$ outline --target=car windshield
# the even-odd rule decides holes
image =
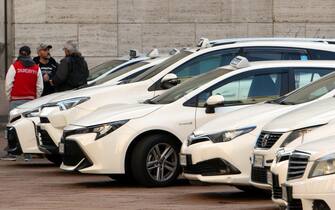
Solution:
[[[181,52],[176,54],[158,65],[154,67],[142,74],[136,77],[129,81],[129,83],[137,82],[146,80],[151,78],[167,68],[168,67],[180,60],[193,53],[189,51],[181,51]]]
[[[119,65],[123,64],[124,63],[128,61],[126,60],[112,60],[105,62],[90,69],[90,73],[91,72],[87,80],[89,80],[87,81],[93,80],[97,78],[105,73]]]
[[[188,80],[177,86],[172,88],[164,93],[152,99],[147,100],[146,103],[155,104],[166,104],[174,102],[205,84],[223,75],[232,71],[233,70],[225,69],[217,69],[219,70],[212,71],[206,74],[201,75]]]
[[[99,85],[111,80],[129,72],[130,72],[147,64],[149,63],[147,62],[141,61],[143,62],[138,62],[124,67],[107,75],[107,76],[96,81],[94,85]]]
[[[314,100],[328,93],[334,89],[335,87],[335,73],[332,73],[320,79],[301,88],[294,92],[272,101],[267,102],[270,103],[274,103],[288,105],[292,105],[304,103]]]

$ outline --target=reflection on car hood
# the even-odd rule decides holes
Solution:
[[[332,97],[315,102],[294,110],[283,115],[275,119],[265,126],[264,130],[268,131],[277,132],[285,132],[297,129],[318,125],[324,124],[328,123],[331,119],[335,118],[335,98]]]
[[[80,119],[72,123],[72,125],[83,126],[97,125],[100,124],[122,120],[126,120],[138,118],[142,117],[155,111],[161,107],[162,107],[162,105],[140,104],[112,104],[114,105],[109,105],[102,107]]]
[[[335,135],[327,137],[318,139],[318,140],[308,143],[306,143],[296,148],[296,150],[306,152],[311,154],[311,156],[310,160],[315,160],[320,158],[324,156],[335,152]]]
[[[61,96],[70,94],[74,91],[64,91],[66,92],[61,92],[55,93],[38,98],[34,100],[28,102],[16,108],[28,111],[29,110],[33,110],[47,103],[48,103],[54,99]]]
[[[217,118],[202,126],[194,132],[196,135],[200,135],[203,133],[214,133],[227,130],[232,130],[252,126],[263,126],[267,122],[273,119],[283,113],[285,113],[293,109],[298,106],[286,105],[273,104],[265,103],[261,103],[237,110],[229,113]]]

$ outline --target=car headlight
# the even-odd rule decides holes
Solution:
[[[324,125],[326,124],[321,124],[323,125],[318,125],[310,127],[300,129],[292,131],[287,137],[284,141],[280,146],[281,147],[285,147],[290,143],[294,141],[296,139],[301,137],[303,139],[306,134],[319,127]]]
[[[331,174],[335,174],[335,153],[333,153],[319,159],[315,161],[312,167],[310,172],[309,177],[310,178],[321,176],[329,175]]]
[[[44,105],[44,107],[57,106],[62,110],[66,110],[74,107],[89,100],[91,98],[89,97],[75,97],[77,98],[73,98],[60,101],[52,103],[47,103],[49,104]]]
[[[66,138],[68,136],[77,134],[96,133],[96,137],[95,140],[97,140],[103,137],[116,130],[128,122],[130,120],[120,120],[122,121],[118,121],[107,123],[91,126],[86,127],[74,130],[66,131],[64,131],[64,136],[62,137]]]
[[[217,143],[226,142],[230,141],[237,137],[245,134],[250,132],[256,128],[256,126],[251,126],[253,127],[247,127],[239,129],[234,130],[230,130],[217,133],[209,135],[208,136],[213,143]]]
[[[33,110],[31,111],[27,111],[22,113],[22,116],[26,118],[37,117],[39,116],[40,110],[39,108]]]

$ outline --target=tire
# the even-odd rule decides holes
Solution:
[[[57,166],[60,166],[62,163],[62,157],[58,154],[50,154],[52,155],[46,154],[45,157],[46,159],[53,163]]]
[[[135,147],[132,153],[131,160],[131,169],[134,173],[133,174],[135,180],[141,185],[149,187],[163,187],[171,185],[175,182],[181,172],[179,162],[179,155],[180,147],[175,141],[175,139],[173,139],[167,135],[159,134],[152,135],[143,137]],[[163,153],[167,153],[165,157]],[[146,163],[150,162],[150,166]]]

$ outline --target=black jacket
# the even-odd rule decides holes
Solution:
[[[61,60],[56,73],[52,80],[57,92],[69,90],[79,87],[86,84],[89,73],[88,67],[84,57],[83,57],[79,55],[74,55],[70,56],[67,56]]]
[[[39,56],[38,56],[33,58],[34,62],[39,65],[40,69],[41,69],[42,75],[47,74],[49,75],[49,78],[53,78],[55,75],[57,70],[58,64],[51,56],[47,64],[40,63],[40,59]],[[43,96],[50,94],[55,92],[55,87],[50,85],[49,81],[45,82],[44,80],[44,87],[42,95]]]

